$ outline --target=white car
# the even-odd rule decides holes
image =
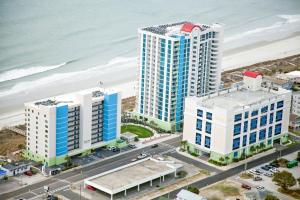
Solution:
[[[275,173],[280,172],[277,168],[273,168],[268,171]]]
[[[262,174],[255,169],[251,169],[250,171],[249,169],[249,172],[256,175],[258,175]]]
[[[114,146],[108,146],[107,149],[111,151],[117,148]]]
[[[262,186],[257,186],[256,189],[261,191],[266,189]]]
[[[141,159],[142,159],[148,156],[146,155],[148,154],[143,153],[141,154],[136,158]]]
[[[272,177],[274,174],[271,172],[267,172],[263,174],[268,177]]]

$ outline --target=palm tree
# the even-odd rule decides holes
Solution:
[[[230,159],[228,155],[225,156],[226,164],[227,166],[229,160]]]

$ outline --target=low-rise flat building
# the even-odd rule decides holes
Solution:
[[[243,84],[238,87],[220,91],[211,95],[200,97],[190,97],[186,99],[185,106],[183,140],[188,141],[188,151],[200,154],[207,154],[212,160],[219,161],[226,158],[228,162],[234,158],[239,158],[243,155],[247,155],[252,154],[251,147],[254,146],[271,147],[276,142],[281,142],[287,138],[291,101],[291,91],[282,88],[262,87],[262,74],[249,71],[245,71],[243,79]]]
[[[187,190],[182,189],[176,196],[176,199],[174,200],[206,200],[208,199],[201,196],[191,192]]]
[[[28,103],[25,103],[25,121],[27,126],[26,135],[26,149],[25,156],[36,161],[41,161],[48,166],[57,165],[66,162],[66,157],[81,154],[87,153],[93,149],[106,145],[118,138],[120,134],[121,110],[121,95],[118,91],[110,90],[105,90],[101,88],[90,89],[64,95],[49,98]]]
[[[9,176],[15,176],[23,173],[29,171],[31,166],[29,162],[27,161],[19,161],[21,162],[17,162],[9,163],[0,167],[0,177],[2,173],[3,174]]]

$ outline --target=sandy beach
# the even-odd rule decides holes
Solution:
[[[224,52],[222,67],[222,71],[230,70],[246,66],[265,61],[277,59],[295,55],[300,53],[300,34],[296,34],[287,38],[279,40],[272,42],[263,42],[240,48],[231,50],[227,52]],[[109,83],[104,86],[110,88],[115,88],[122,91],[122,97],[125,98],[136,95],[137,78],[135,74],[137,74],[137,66],[128,70],[115,71],[114,80],[110,76],[105,78],[110,79]],[[14,125],[24,123],[23,108],[19,107],[17,108],[19,109],[14,111],[5,113],[4,115],[0,115],[0,127],[10,125]],[[95,84],[85,81],[83,85],[77,86],[77,88],[82,89],[89,87]],[[122,77],[122,73],[130,73],[133,78],[128,78]],[[37,99],[37,97],[32,97],[31,100]],[[27,102],[28,96],[26,100]]]

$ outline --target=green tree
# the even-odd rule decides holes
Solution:
[[[186,149],[187,141],[186,140],[182,140],[181,142],[181,146],[185,151]]]
[[[227,165],[229,160],[230,160],[229,156],[225,156],[226,163]]]
[[[190,186],[186,189],[189,191],[196,194],[199,194],[199,189],[195,187]]]
[[[253,154],[256,150],[255,146],[251,146],[250,148],[250,152]]]
[[[23,144],[19,144],[18,147],[18,149],[22,150],[20,149],[25,149],[25,145]]]
[[[70,156],[66,156],[65,159],[66,163],[65,164],[66,167],[70,167],[72,164]]]
[[[7,181],[8,180],[8,176],[6,174],[3,178],[3,180]]]
[[[264,143],[260,143],[259,147],[261,148],[259,149],[264,149],[266,145]]]
[[[269,194],[265,197],[265,200],[279,200],[279,198],[273,195]]]
[[[279,185],[282,189],[286,190],[290,187],[294,186],[296,184],[296,180],[292,174],[293,173],[288,173],[290,172],[283,170],[285,171],[275,173],[273,178],[272,180],[278,184],[276,185]]]
[[[225,160],[223,157],[220,157],[219,160],[222,164]]]

